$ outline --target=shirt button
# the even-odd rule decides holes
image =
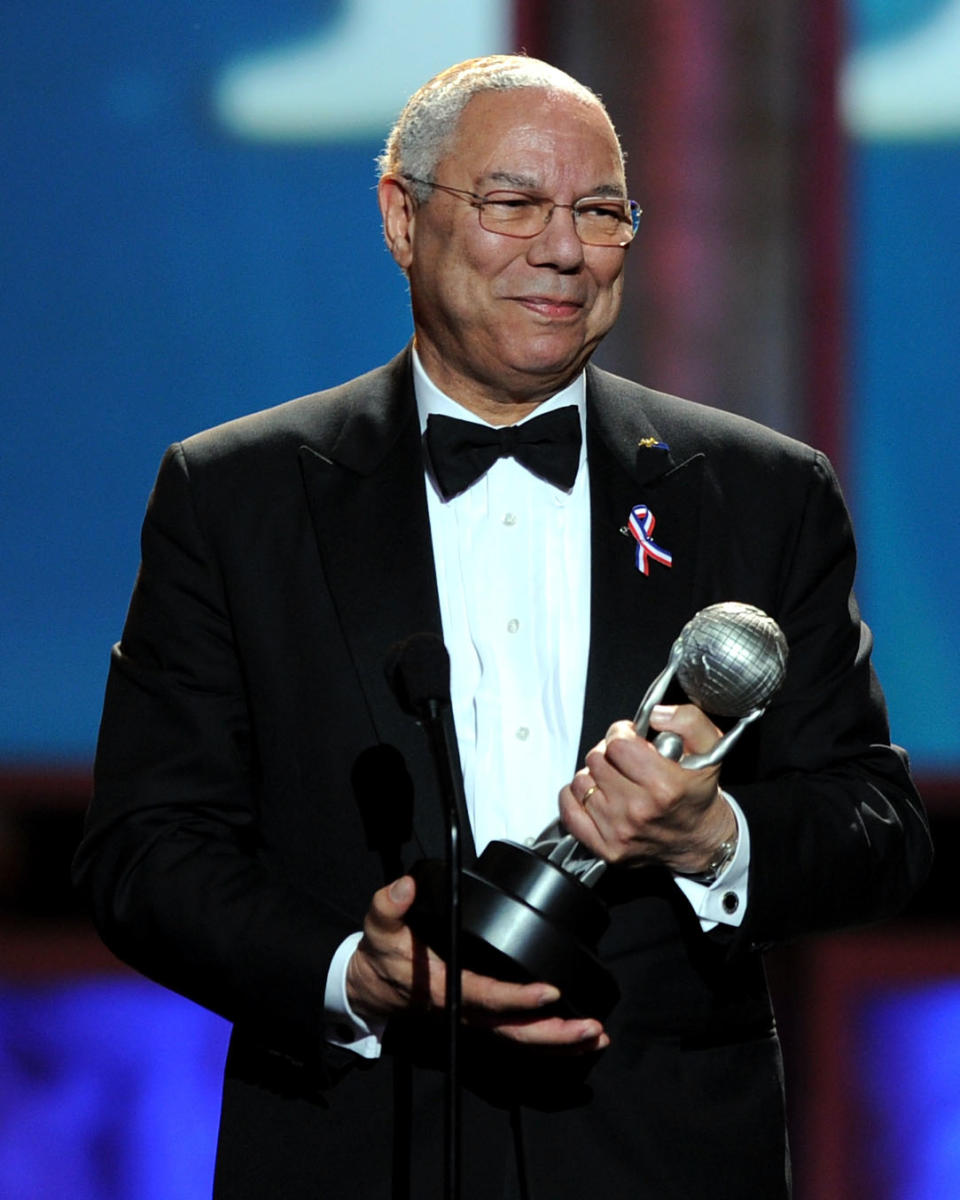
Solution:
[[[519,620],[515,618],[508,620],[506,627],[507,632],[512,634],[517,632],[519,628]]]
[[[739,898],[737,894],[731,890],[723,894],[721,903],[723,908],[726,913],[731,915],[737,911],[739,907]]]
[[[517,525],[517,516],[511,512],[507,512],[502,519],[504,525],[510,527]]]
[[[516,730],[516,738],[521,741],[525,741],[528,739],[530,732],[528,727],[522,726]]]

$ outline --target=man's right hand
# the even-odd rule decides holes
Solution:
[[[346,978],[347,999],[356,1014],[368,1020],[383,1020],[397,1011],[442,1009],[445,1002],[445,964],[434,952],[416,938],[404,920],[416,894],[414,879],[404,876],[375,893],[364,922],[363,937],[349,963]],[[583,1053],[606,1048],[610,1040],[599,1020],[584,1018],[538,1017],[539,1010],[559,1000],[559,989],[548,983],[516,984],[462,971],[462,1017],[466,1024],[488,1028],[498,1035],[520,1043]]]

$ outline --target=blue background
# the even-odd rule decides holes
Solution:
[[[7,285],[0,293],[5,413],[0,504],[2,530],[0,762],[29,764],[91,760],[110,645],[118,638],[138,558],[137,538],[145,500],[165,445],[209,425],[341,381],[384,360],[402,347],[410,332],[404,281],[386,251],[379,228],[373,163],[380,143],[279,147],[232,141],[213,125],[207,105],[215,74],[231,54],[264,39],[265,27],[278,38],[315,28],[318,5],[287,0],[273,4],[268,23],[261,4],[65,5],[39,0],[5,7],[0,30],[0,86],[4,110],[3,265]]]
[[[888,697],[894,737],[909,749],[917,770],[960,776],[960,602],[960,512],[956,498],[960,481],[960,404],[960,139],[921,142],[854,142],[849,149],[848,201],[850,378],[848,498],[853,509],[861,553],[857,596],[877,639],[875,661]],[[942,5],[938,0],[859,0],[850,8],[854,43],[875,45],[906,32]]]

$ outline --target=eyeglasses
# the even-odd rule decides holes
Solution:
[[[625,247],[632,241],[638,229],[641,210],[636,201],[602,196],[585,197],[569,205],[519,191],[498,190],[479,195],[472,192],[405,175],[406,181],[431,187],[463,199],[477,209],[481,227],[489,232],[517,238],[532,238],[541,233],[549,222],[556,208],[571,209],[576,232],[582,244],[595,246]]]

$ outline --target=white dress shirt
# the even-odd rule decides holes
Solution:
[[[557,816],[557,796],[577,770],[589,645],[590,613],[590,521],[589,478],[584,437],[577,477],[569,493],[537,477],[511,457],[498,459],[487,473],[463,493],[445,501],[428,471],[425,483],[443,635],[451,659],[451,697],[469,819],[478,853],[494,838],[531,843]],[[733,804],[741,833],[735,859],[710,888],[680,876],[676,881],[707,930],[719,922],[739,925],[745,909],[749,838],[743,813]],[[336,1021],[328,1039],[371,1058],[379,1052],[379,1033],[354,1017],[346,1000],[344,971],[361,935],[356,933],[342,944],[330,965],[325,1002],[327,1018]],[[414,385],[422,431],[431,413],[486,423],[438,390],[413,352]],[[581,374],[573,383],[539,406],[528,419],[570,405],[577,406],[585,433],[585,377]],[[647,684],[637,680],[638,695]]]
[[[557,818],[557,795],[577,769],[589,644],[590,600],[589,484],[585,450],[582,445],[579,472],[569,494],[536,476],[512,458],[500,458],[471,488],[445,502],[428,474],[427,498],[443,633],[451,660],[451,696],[468,812],[478,853],[494,838],[525,842]],[[485,423],[438,391],[414,357],[414,376],[422,429],[431,414]],[[537,408],[532,418],[574,404],[584,419],[586,386],[582,377]]]

